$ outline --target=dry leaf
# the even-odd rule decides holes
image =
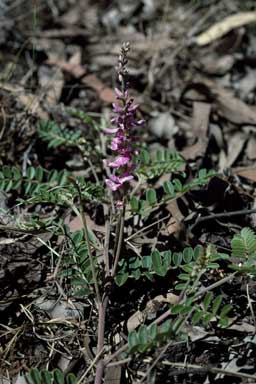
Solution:
[[[203,155],[205,152],[207,146],[208,140],[207,138],[199,138],[197,142],[191,146],[189,146],[180,151],[181,156],[186,160],[194,160],[199,157],[203,156]]]
[[[207,55],[200,59],[201,68],[203,72],[211,75],[223,75],[227,73],[233,66],[235,62],[235,58],[234,55],[226,55],[219,57],[211,55],[209,56]]]
[[[81,82],[87,86],[95,90],[98,94],[102,101],[109,103],[115,102],[115,95],[113,90],[107,86],[98,78],[94,74],[86,75],[87,70],[78,64],[71,62],[66,62],[62,60],[47,60],[45,64],[51,65],[55,65],[59,67],[70,74],[77,79],[81,79]]]
[[[41,100],[39,96],[26,92],[25,92],[24,88],[20,86],[7,83],[0,82],[0,88],[15,95],[19,102],[26,108],[28,112],[42,119],[47,120],[49,117],[47,112],[41,108],[40,103],[41,105]]]
[[[128,319],[127,324],[127,328],[129,332],[136,329],[138,326],[144,322],[146,318],[152,319],[150,318],[155,317],[156,313],[161,307],[164,303],[168,303],[172,305],[177,304],[180,297],[172,293],[167,293],[166,296],[160,295],[157,296],[153,299],[148,301],[146,305],[146,307],[144,311],[137,311]]]
[[[156,115],[158,116],[153,117],[150,122],[149,127],[150,131],[157,137],[163,138],[170,139],[177,133],[178,129],[178,128],[172,115],[168,112],[163,112],[158,114]]]
[[[255,160],[256,158],[256,138],[254,137],[250,137],[246,148],[246,153],[249,160]]]
[[[247,124],[256,125],[256,109],[248,105],[241,100],[233,96],[231,92],[219,87],[218,90],[216,87],[214,90],[216,93],[216,99],[217,109],[220,114],[228,120],[235,124],[243,125]]]
[[[241,12],[234,15],[229,16],[211,26],[210,28],[198,36],[197,35],[196,41],[197,45],[202,46],[209,44],[215,40],[220,38],[229,32],[234,29],[250,23],[256,21],[256,12]]]
[[[233,134],[228,141],[228,156],[227,154],[225,168],[227,168],[231,167],[236,160],[240,154],[244,146],[246,139],[246,138],[242,133],[238,132],[234,134]]]
[[[168,236],[172,234],[174,234],[178,237],[182,231],[183,233],[184,228],[183,223],[184,217],[179,208],[177,202],[177,200],[172,200],[174,201],[169,202],[166,208],[172,215],[167,224],[166,227],[161,230],[161,234]]]
[[[61,96],[62,91],[64,83],[64,77],[62,71],[58,68],[50,68],[46,66],[42,65],[44,66],[39,67],[38,74],[38,80],[43,92],[45,96],[44,98],[50,106],[51,105],[55,105],[58,103]]]
[[[246,178],[252,181],[256,182],[256,167],[241,167],[237,168],[233,168],[232,171],[235,175]]]
[[[206,137],[209,123],[209,119],[211,110],[211,104],[206,103],[197,101],[193,103],[193,110],[192,125],[193,133],[194,131],[196,137],[202,137],[202,136]]]
[[[216,111],[222,116],[226,119],[235,124],[242,125],[256,125],[256,108],[248,105],[241,100],[235,97],[231,91],[225,89],[219,85],[215,82],[211,80],[205,78],[200,80],[200,82],[196,82],[188,85],[184,91],[183,96],[184,100],[193,100],[198,99],[198,95],[204,97],[205,100],[211,100],[216,106]]]

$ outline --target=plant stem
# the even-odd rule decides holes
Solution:
[[[123,199],[123,206],[122,211],[120,215],[120,223],[119,227],[117,245],[115,255],[113,268],[112,269],[111,276],[113,277],[115,276],[118,263],[120,256],[121,248],[123,239],[123,235],[125,218],[125,199]]]
[[[98,337],[97,352],[101,351],[104,346],[105,321],[106,315],[106,311],[109,299],[108,295],[106,295],[103,300],[99,305],[98,310],[99,310],[98,321]],[[123,239],[124,224],[125,218],[125,197],[123,200],[123,206],[122,210],[120,214],[120,219],[119,224],[117,228],[117,239],[115,255],[113,268],[111,273],[111,277],[114,277],[116,272],[117,267],[120,256],[121,247]],[[105,363],[104,358],[101,358],[98,362],[96,368],[96,373],[95,380],[94,384],[101,384],[103,379]],[[109,242],[110,232],[109,228],[110,226],[108,221],[108,230],[106,231],[105,248],[104,252],[105,254],[104,258],[105,262],[106,275],[108,276],[109,271],[109,267],[108,256],[106,253],[108,253]]]
[[[103,300],[99,305],[98,310],[99,311],[98,316],[98,327],[97,348],[97,353],[98,353],[103,349],[104,345],[105,322],[106,315],[106,311],[108,303],[109,298],[110,297],[106,296]],[[95,384],[101,384],[104,372],[104,358],[101,358],[98,362],[96,368]]]

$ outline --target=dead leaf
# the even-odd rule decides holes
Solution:
[[[161,230],[161,234],[168,236],[172,234],[175,234],[175,236],[179,236],[180,233],[183,232],[184,228],[183,223],[184,217],[179,208],[177,202],[177,200],[172,200],[174,201],[169,202],[166,208],[172,215],[167,224],[166,227]]]
[[[223,117],[229,121],[235,124],[240,125],[256,125],[256,108],[248,105],[244,102],[233,95],[231,91],[225,89],[215,82],[211,80],[204,78],[205,79],[200,79],[200,83],[196,82],[188,85],[184,91],[182,98],[190,100],[195,100],[195,96],[198,100],[198,95],[202,94],[205,100],[213,101],[216,107],[216,111]]]
[[[180,297],[172,293],[167,293],[166,296],[160,295],[157,296],[151,300],[148,301],[144,310],[145,311],[137,311],[128,319],[127,323],[127,327],[128,331],[130,331],[135,330],[138,326],[144,322],[146,318],[151,319],[156,316],[156,312],[161,308],[162,304],[167,303],[171,304],[172,305],[177,304]]]
[[[238,176],[246,178],[252,181],[256,182],[256,167],[240,167],[236,168],[232,168],[233,175],[234,174]]]
[[[54,59],[50,59],[45,61],[45,64],[52,66],[57,66],[63,70],[69,73],[74,77],[78,79],[85,75],[87,73],[86,69],[79,64],[78,64],[71,62],[73,61],[69,62],[62,60]]]
[[[63,70],[67,72],[87,86],[95,90],[98,94],[102,101],[109,103],[115,102],[115,95],[113,90],[107,86],[98,78],[93,74],[86,75],[87,72],[85,68],[78,64],[72,62],[68,62],[60,60],[47,60],[45,64],[51,65],[55,65],[59,67]]]
[[[197,142],[191,146],[189,146],[180,151],[181,156],[186,160],[194,160],[197,158],[202,156],[205,152],[207,146],[208,140],[207,138],[199,138]]]
[[[211,26],[210,28],[196,37],[196,41],[197,45],[202,46],[209,44],[215,40],[220,38],[232,30],[250,23],[256,21],[256,12],[241,12],[234,15],[229,16]]]
[[[162,138],[170,139],[178,132],[178,128],[172,115],[168,112],[161,112],[163,113],[158,113],[157,116],[153,117],[150,122],[149,127],[150,131],[156,136]]]
[[[46,66],[40,66],[38,72],[38,80],[43,92],[44,93],[46,102],[50,105],[55,105],[58,103],[61,96],[62,91],[64,83],[64,79],[63,74],[60,68],[54,67],[56,68],[50,68]]]
[[[233,134],[228,141],[228,155],[227,153],[225,168],[227,168],[231,167],[236,160],[240,154],[244,146],[246,139],[247,139],[243,133],[238,132],[234,134]]]
[[[193,110],[192,125],[193,133],[194,131],[196,137],[206,137],[208,128],[211,109],[211,104],[198,101],[193,103]]]
[[[248,143],[246,149],[246,153],[249,160],[255,160],[256,158],[256,138],[254,137],[250,137],[248,141]]]
[[[41,119],[47,120],[49,118],[48,114],[41,106],[41,99],[39,96],[26,92],[23,87],[20,86],[7,83],[0,82],[0,88],[15,95],[19,102],[25,107],[27,111],[33,115],[35,115]]]
[[[256,88],[256,70],[254,69],[247,69],[247,73],[245,75],[239,82],[239,93],[241,98],[244,99]]]
[[[216,75],[220,76],[225,74],[233,67],[235,60],[235,59],[234,55],[225,55],[221,57],[217,57],[212,55],[207,55],[200,59],[201,69],[206,73],[212,75]]]

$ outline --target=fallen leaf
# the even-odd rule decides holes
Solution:
[[[18,101],[25,107],[27,111],[33,115],[35,115],[41,119],[47,120],[49,118],[48,114],[41,106],[41,99],[39,96],[26,92],[23,87],[20,86],[7,83],[0,82],[0,88],[15,95]]]
[[[247,69],[247,73],[245,75],[239,82],[239,93],[241,98],[244,99],[256,88],[256,70],[254,69]]]
[[[247,139],[245,135],[242,133],[238,132],[234,134],[233,134],[228,141],[228,155],[227,153],[225,168],[227,168],[231,167],[236,160],[240,154],[244,146],[245,142]]]
[[[78,79],[85,75],[87,73],[86,69],[79,64],[78,64],[71,62],[73,61],[69,62],[62,60],[54,59],[50,59],[45,61],[45,64],[52,66],[57,66],[63,70],[69,73],[74,77]]]
[[[166,296],[160,295],[157,296],[151,300],[147,301],[146,308],[142,311],[137,311],[128,319],[127,324],[127,328],[129,332],[135,330],[138,326],[144,322],[146,318],[150,319],[153,317],[155,317],[156,313],[161,307],[164,303],[167,303],[173,305],[178,303],[179,298],[180,297],[172,293],[167,293]]]
[[[225,55],[221,57],[217,57],[212,55],[207,55],[200,59],[201,69],[204,73],[206,73],[210,75],[216,75],[220,76],[226,74],[233,66],[235,62],[235,58],[234,55]]]
[[[256,12],[241,12],[234,15],[229,16],[211,26],[210,28],[196,37],[196,41],[197,45],[202,46],[209,44],[215,40],[220,38],[232,30],[250,23],[256,21]]]
[[[222,88],[216,89],[216,99],[217,109],[220,114],[228,120],[236,124],[240,125],[249,124],[256,125],[256,109],[248,105],[241,100],[233,96],[232,93]]]
[[[40,85],[45,96],[44,98],[49,105],[55,105],[58,103],[61,96],[62,91],[64,83],[64,79],[63,74],[60,68],[54,67],[56,68],[50,68],[46,66],[40,66],[38,72],[38,80]]]
[[[170,139],[178,132],[178,128],[172,115],[168,112],[163,112],[158,114],[156,115],[158,116],[153,117],[150,122],[149,127],[150,131],[156,136],[160,138],[163,138]]]
[[[102,101],[109,103],[115,102],[115,95],[113,90],[107,86],[98,78],[93,74],[86,75],[87,72],[86,69],[79,64],[71,62],[68,62],[60,60],[47,60],[45,64],[51,65],[55,65],[59,67],[63,70],[67,72],[87,86],[95,90],[98,94]]]
[[[161,234],[167,236],[172,235],[170,234],[175,234],[175,236],[179,236],[180,233],[184,231],[184,227],[183,223],[184,217],[179,208],[177,202],[177,200],[172,200],[174,201],[169,202],[166,208],[171,214],[172,215],[165,227],[161,230]]]
[[[186,160],[194,160],[197,158],[202,156],[205,152],[207,146],[208,140],[207,138],[199,138],[197,142],[194,144],[190,146],[188,146],[181,151],[180,150],[180,155]]]
[[[183,92],[182,99],[193,101],[198,100],[198,95],[204,97],[204,100],[212,101],[215,105],[215,108],[218,114],[225,118],[227,120],[235,124],[240,125],[256,125],[256,108],[248,105],[244,102],[233,95],[231,91],[225,89],[215,82],[211,80],[204,78],[198,82],[192,83],[187,86]]]
[[[232,168],[233,175],[234,174],[238,176],[246,178],[252,181],[256,182],[256,167],[240,167],[236,168]]]
[[[247,144],[246,150],[246,154],[249,160],[255,160],[256,158],[256,138],[254,137],[250,137]]]
[[[211,109],[211,104],[203,102],[197,101],[193,103],[193,110],[192,125],[193,133],[194,131],[196,137],[202,137],[202,136],[206,137],[208,128]]]

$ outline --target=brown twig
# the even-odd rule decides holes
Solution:
[[[222,213],[218,213],[202,217],[201,217],[191,226],[190,231],[191,231],[199,224],[206,221],[214,219],[225,218],[231,217],[238,216],[246,215],[256,213],[256,208],[252,208],[254,209],[241,210],[226,212]]]

